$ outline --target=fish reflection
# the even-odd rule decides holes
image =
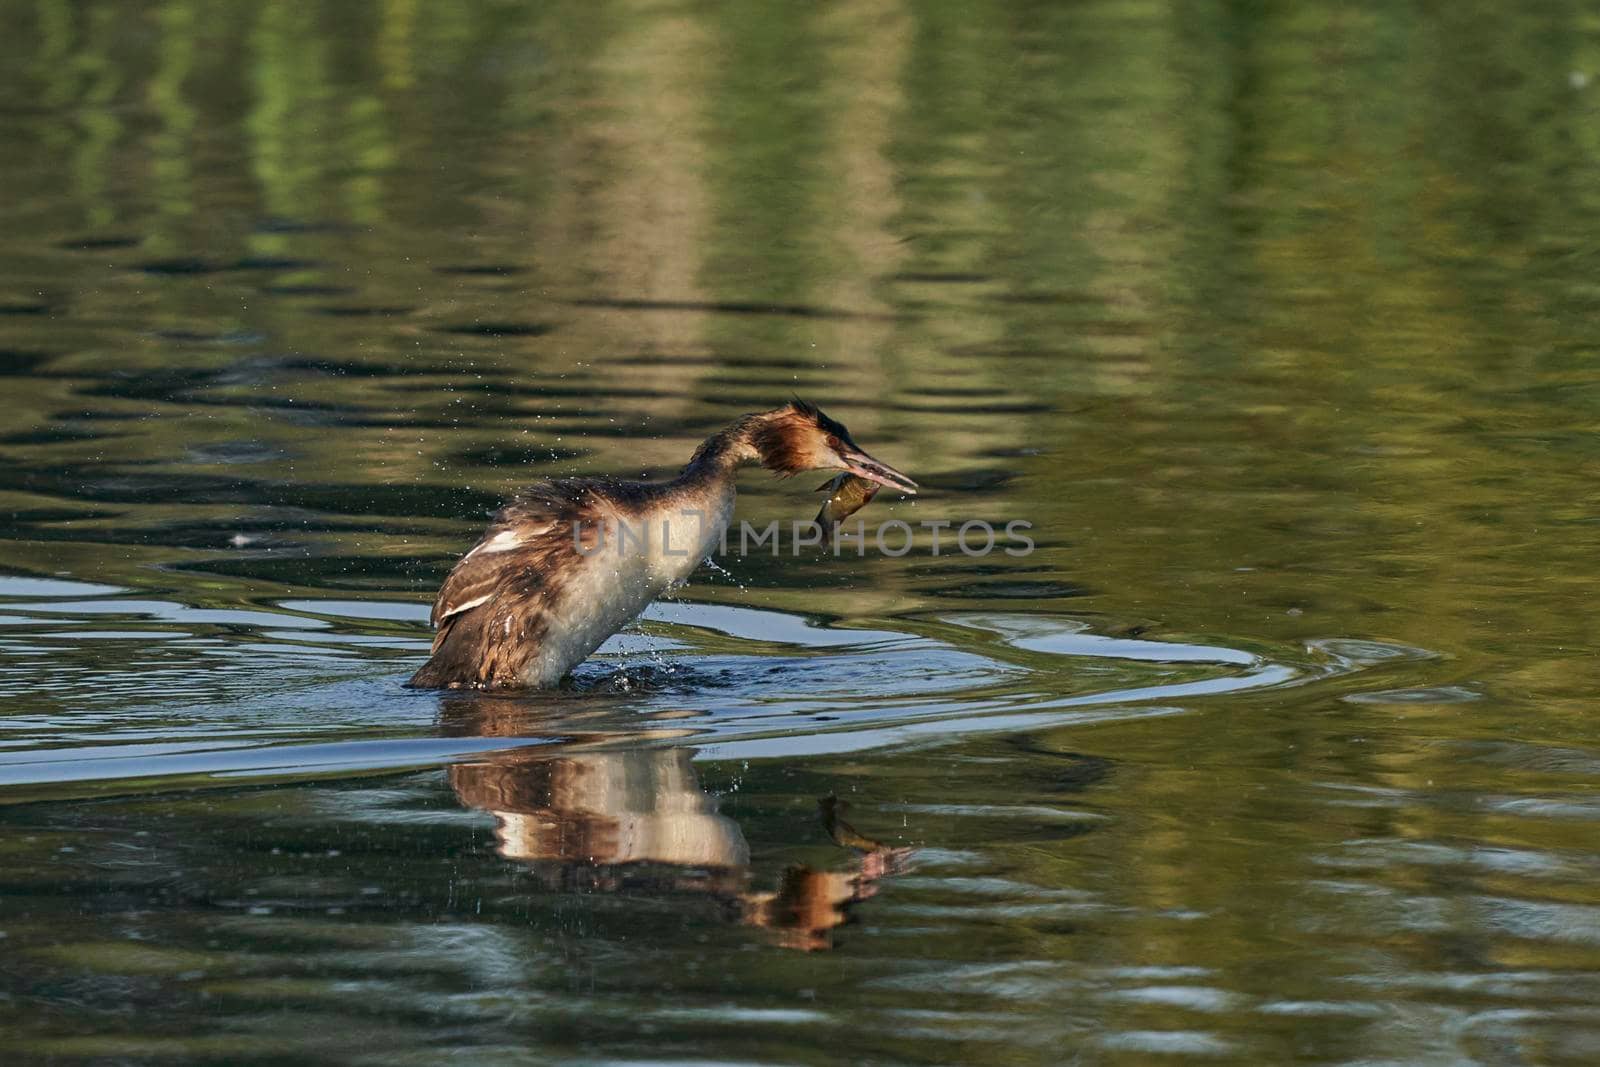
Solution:
[[[599,751],[513,751],[487,761],[453,765],[448,781],[464,805],[489,812],[496,820],[497,851],[505,858],[525,865],[550,890],[704,895],[722,902],[729,920],[765,930],[779,945],[808,951],[830,948],[833,930],[845,923],[850,906],[877,893],[877,880],[903,869],[910,850],[885,847],[850,830],[848,839],[834,830],[838,820],[831,798],[823,802],[823,820],[836,842],[853,853],[846,870],[823,870],[797,864],[782,871],[773,889],[755,888],[760,879],[751,867],[749,847],[737,822],[719,812],[716,800],[702,789],[693,765],[693,750],[680,747]]]

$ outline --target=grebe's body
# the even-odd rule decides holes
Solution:
[[[440,590],[430,617],[437,631],[430,659],[407,683],[414,687],[541,687],[553,685],[658,597],[686,579],[719,542],[734,513],[736,469],[757,460],[782,475],[822,468],[840,469],[905,492],[915,492],[915,483],[855,447],[846,429],[812,406],[797,402],[780,409],[744,417],[706,441],[676,478],[663,484],[586,478],[556,480],[532,487],[498,512],[480,542],[457,563]]]

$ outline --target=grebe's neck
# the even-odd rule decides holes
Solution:
[[[752,442],[752,435],[757,417],[747,415],[705,440],[699,447],[674,481],[681,483],[700,483],[710,481],[731,481],[739,466],[760,460],[760,454]]]

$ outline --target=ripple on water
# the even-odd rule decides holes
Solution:
[[[1387,704],[1404,705],[1460,704],[1481,700],[1482,694],[1464,686],[1436,686],[1399,689],[1380,690],[1360,693],[1345,694],[1341,699],[1350,703],[1383,705]]]
[[[116,586],[62,579],[51,579],[14,575],[0,575],[0,597],[74,598],[96,596],[104,596],[128,592],[124,589]]]
[[[1021,649],[1060,655],[1167,663],[1219,663],[1245,667],[1257,666],[1261,661],[1250,653],[1227,647],[1101,636],[1090,632],[1087,622],[1034,615],[965,613],[943,616],[942,621],[998,634],[1008,645]]]
[[[1600,868],[1600,861],[1586,858],[1580,865],[1577,859],[1534,850],[1482,845],[1454,845],[1433,841],[1378,838],[1345,841],[1338,854],[1318,856],[1315,861],[1325,867],[1347,869],[1393,869],[1402,865],[1429,867],[1452,867],[1536,877],[1565,877],[1584,867],[1591,869]]]
[[[1328,638],[1308,642],[1308,647],[1337,660],[1360,666],[1376,666],[1395,662],[1438,659],[1440,653],[1402,644],[1372,640],[1345,638]]]
[[[1216,1035],[1201,1031],[1153,1030],[1126,1031],[1104,1035],[1096,1043],[1108,1050],[1172,1055],[1215,1056],[1230,1055],[1236,1051],[1234,1044]]]
[[[1189,1011],[1207,1013],[1217,1013],[1236,1009],[1244,998],[1223,990],[1200,986],[1161,985],[1157,986],[1144,986],[1104,991],[1099,995],[1102,999],[1127,1003],[1178,1008]]]
[[[1019,731],[1058,725],[1189,713],[1188,699],[1308,681],[1333,669],[1329,660],[1278,660],[1232,647],[1098,635],[1081,619],[1013,613],[952,613],[844,626],[766,609],[668,600],[652,605],[637,628],[614,637],[577,672],[570,691],[479,698],[455,693],[451,704],[512,700],[537,711],[525,739],[557,737],[580,717],[585,731],[621,739],[668,735],[651,718],[673,710],[672,736],[693,736],[705,758],[758,758],[844,752],[981,731]],[[67,716],[49,738],[0,725],[0,746],[58,749],[59,760],[42,763],[0,762],[0,778],[13,785],[279,773],[329,773],[454,760],[485,747],[432,745],[443,696],[400,688],[428,645],[427,605],[410,601],[308,597],[196,607],[111,586],[54,578],[0,577],[11,657],[0,668],[0,693],[43,706],[114,704],[121,710],[115,725]],[[184,752],[109,751],[170,726],[176,713],[186,720]],[[1028,817],[1077,823],[1103,818],[1094,812],[1048,809]],[[938,815],[1012,817],[1017,814],[952,805]],[[273,749],[246,757],[235,746],[242,738]],[[76,753],[93,747],[99,754],[68,773]]]

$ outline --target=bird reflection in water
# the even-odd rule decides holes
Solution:
[[[830,949],[834,930],[846,922],[851,906],[876,894],[879,880],[905,868],[911,850],[885,846],[860,835],[841,818],[838,804],[832,797],[819,801],[819,816],[833,840],[850,855],[843,871],[794,864],[781,872],[774,889],[758,889],[747,842],[737,822],[719,812],[716,800],[702,789],[693,766],[693,750],[681,747],[635,748],[587,751],[573,747],[543,747],[502,752],[482,761],[451,766],[448,781],[463,805],[489,812],[496,820],[497,851],[505,858],[523,864],[550,891],[700,895],[720,902],[729,920],[762,929],[779,945],[802,950]]]

